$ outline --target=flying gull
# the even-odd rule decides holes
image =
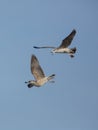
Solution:
[[[55,76],[55,74],[53,74],[49,76],[45,76],[45,75],[42,69],[36,56],[34,55],[32,55],[31,60],[31,72],[34,76],[35,80],[31,80],[24,83],[27,83],[28,88],[30,88],[34,86],[39,87],[43,85],[47,82],[54,78]]]
[[[70,55],[70,57],[74,57],[74,55],[76,51],[76,47],[72,48],[68,48],[68,47],[71,43],[76,33],[76,31],[74,28],[71,33],[64,39],[63,38],[62,42],[59,47],[46,46],[40,47],[36,46],[32,46],[37,49],[48,48],[52,48],[54,49],[50,51],[54,54],[55,53],[66,53]]]

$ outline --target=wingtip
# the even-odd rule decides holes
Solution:
[[[52,74],[52,76],[55,76],[55,74]]]
[[[32,46],[34,47],[33,48],[38,49],[40,48],[36,46]]]
[[[73,29],[72,32],[75,33],[76,33],[76,29]]]
[[[74,55],[70,55],[71,58],[74,58]]]
[[[28,82],[25,81],[26,85]]]
[[[34,86],[32,84],[28,84],[27,86],[28,88],[32,88]]]

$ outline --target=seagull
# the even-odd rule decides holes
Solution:
[[[32,55],[31,58],[31,72],[34,76],[35,80],[32,80],[25,82],[27,84],[28,88],[30,88],[34,86],[37,87],[39,87],[43,85],[47,82],[54,78],[55,76],[55,74],[53,74],[49,76],[45,76],[45,75],[42,69],[36,56],[34,55]]]
[[[71,43],[76,33],[76,31],[74,28],[71,33],[64,39],[63,39],[61,44],[59,45],[61,46],[55,47],[49,46],[45,46],[41,47],[33,46],[33,48],[39,49],[46,48],[50,48],[54,49],[52,50],[51,51],[52,54],[59,53],[66,53],[70,55],[70,57],[72,57],[73,58],[76,51],[76,47],[72,48],[68,48],[68,47]]]

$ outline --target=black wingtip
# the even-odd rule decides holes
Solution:
[[[41,47],[33,46],[33,48],[38,49]]]
[[[55,76],[55,74],[50,75],[53,76]]]
[[[76,33],[76,29],[73,29],[72,32],[75,33]]]
[[[25,81],[25,83],[29,83],[27,82]]]
[[[71,58],[74,58],[74,55],[70,55]]]
[[[34,86],[32,84],[28,84],[28,88],[30,88]]]

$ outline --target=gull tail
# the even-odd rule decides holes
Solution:
[[[77,50],[75,46],[74,48],[71,48],[70,57],[73,58],[74,57],[73,53],[74,55],[76,51]]]
[[[36,49],[41,49],[50,48],[54,48],[56,47],[50,46],[44,46],[42,47],[34,46],[32,47]]]
[[[75,53],[77,49],[76,48],[76,47],[72,48],[71,48],[73,55]]]
[[[55,76],[55,74],[52,74],[52,75],[48,77],[48,81],[54,78]]]

